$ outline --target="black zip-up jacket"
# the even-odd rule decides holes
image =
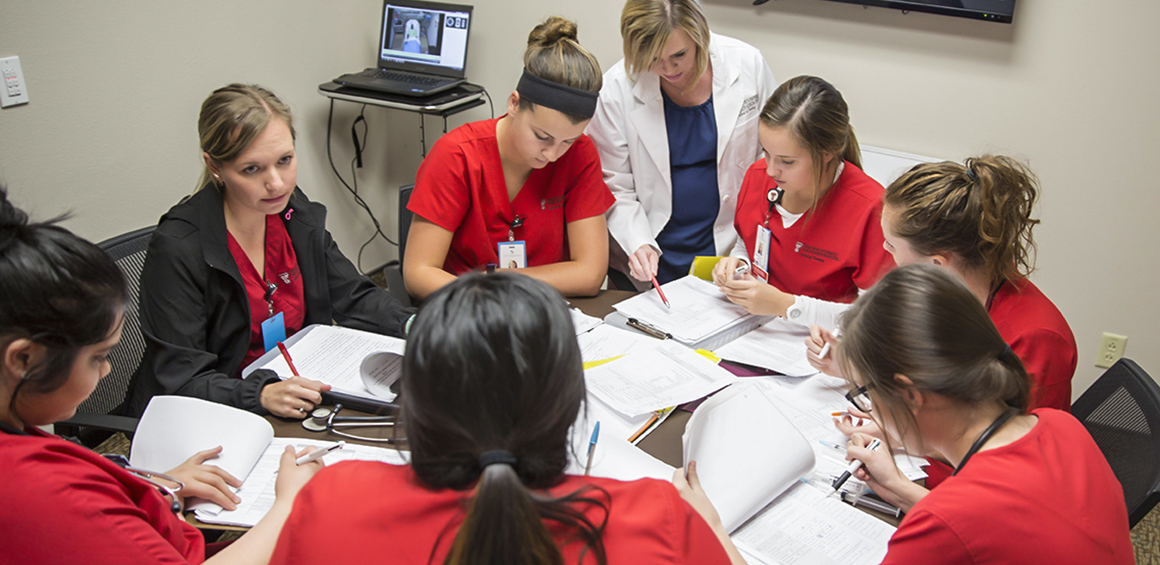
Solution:
[[[250,341],[251,313],[240,271],[228,248],[222,196],[214,186],[208,185],[169,210],[161,219],[150,243],[141,278],[140,318],[146,350],[135,378],[127,413],[140,416],[153,395],[174,394],[197,397],[264,414],[260,401],[260,389],[279,378],[269,370],[257,370],[244,379],[237,378]],[[305,324],[333,324],[402,338],[404,324],[413,311],[361,274],[338,248],[325,228],[326,207],[310,201],[297,186],[281,216],[296,254],[304,286]]]

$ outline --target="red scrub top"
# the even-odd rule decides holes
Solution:
[[[1022,362],[1032,381],[1031,408],[1053,408],[1070,412],[1071,394],[1071,383],[1077,364],[1077,347],[1072,331],[1057,307],[1028,279],[1003,282],[990,302],[988,313],[1003,339]],[[928,459],[926,487],[932,489],[941,484],[953,471],[952,467],[936,460]]]
[[[243,370],[266,351],[260,325],[271,316],[266,297],[270,284],[275,288],[271,296],[274,314],[283,312],[286,337],[290,337],[302,328],[305,312],[303,282],[292,242],[281,218],[275,214],[266,216],[265,260],[264,277],[260,274],[232,235],[228,233],[228,247],[241,272],[251,313],[251,341],[240,366]]]
[[[859,289],[869,288],[894,265],[893,258],[884,248],[880,222],[883,187],[852,163],[846,162],[842,173],[813,209],[807,212],[787,229],[776,209],[769,215],[768,227],[771,231],[769,257],[769,283],[784,292],[835,302],[851,303],[857,297]],[[769,206],[767,192],[778,185],[767,175],[765,159],[759,159],[747,171],[740,189],[734,226],[745,245],[752,262],[758,224],[764,224]]]
[[[1123,491],[1100,450],[1081,423],[1068,413],[1046,408],[1032,412],[1040,419],[1029,433],[1011,444],[979,452],[972,457],[962,471],[918,502],[902,521],[890,542],[884,565],[938,562],[945,565],[988,563],[1064,563],[1114,565],[1135,563]]]
[[[201,563],[205,558],[205,542],[200,532],[171,511],[169,500],[162,497],[154,486],[87,449],[34,428],[27,428],[25,436],[0,430],[0,498],[4,507],[0,514],[0,563],[93,563],[140,564]]]
[[[369,563],[389,562],[411,564],[443,563],[465,513],[464,500],[472,491],[434,490],[421,484],[410,466],[399,466],[376,462],[354,461],[335,464],[319,472],[300,492],[281,533],[270,564]],[[727,555],[711,528],[679,495],[671,483],[650,479],[627,482],[584,476],[565,476],[562,484],[550,490],[553,497],[569,493],[587,484],[600,487],[609,493],[610,507],[602,538],[610,564],[653,565],[681,563],[706,565],[730,563]],[[569,542],[562,546],[564,563],[577,564],[583,544]],[[549,522],[549,529],[558,543],[570,539],[573,533]],[[604,511],[586,506],[586,515],[598,525],[604,520]],[[582,563],[596,563],[590,551]]]
[[[509,200],[496,135],[496,124],[500,118],[465,124],[440,138],[420,166],[407,209],[454,234],[443,268],[456,275],[494,263],[498,264],[498,243],[508,241],[510,226],[518,216],[524,220],[522,226],[514,229],[514,240],[526,242],[527,267],[570,261],[566,227],[568,223],[604,214],[615,200],[603,180],[602,168],[594,145],[586,135],[581,135],[563,155],[543,168],[533,170],[514,200]]]

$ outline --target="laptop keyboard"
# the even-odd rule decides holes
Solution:
[[[392,80],[424,86],[433,86],[447,82],[451,79],[410,74],[380,69],[368,69],[359,74],[371,78]]]

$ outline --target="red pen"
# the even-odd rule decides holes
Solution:
[[[297,370],[292,360],[289,352],[285,345],[281,342],[278,342],[277,345],[283,357],[289,366],[292,373],[295,377],[301,377]]]
[[[655,276],[651,277],[651,283],[657,291],[661,299],[667,308],[671,309],[671,305],[665,296]]]

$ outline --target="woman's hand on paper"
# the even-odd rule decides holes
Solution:
[[[279,468],[275,484],[275,490],[276,500],[292,502],[304,485],[319,471],[326,465],[321,459],[299,465],[295,464],[297,459],[314,451],[315,447],[307,447],[296,453],[292,446],[286,446],[281,456]]]
[[[719,539],[734,565],[744,565],[746,562],[739,552],[729,536],[717,511],[705,493],[700,483],[696,470],[696,461],[688,462],[687,468],[678,468],[674,473],[672,481],[681,497],[702,517]]]
[[[321,392],[330,391],[330,385],[301,377],[292,377],[289,379],[267,385],[261,390],[260,398],[261,406],[274,415],[289,418],[303,419],[322,401]]]
[[[859,460],[863,465],[854,473],[854,477],[863,481],[878,495],[888,502],[900,508],[904,511],[908,511],[930,491],[911,481],[899,470],[889,449],[880,448],[875,451],[865,448],[874,438],[866,434],[854,433],[847,444],[847,461]]]
[[[787,309],[796,301],[793,295],[784,292],[769,284],[752,276],[748,275],[744,278],[735,280],[731,278],[717,283],[718,288],[723,292],[730,301],[742,307],[751,314],[785,316]]]
[[[182,481],[185,486],[176,493],[184,499],[191,497],[203,498],[219,505],[228,510],[234,510],[241,499],[231,491],[229,487],[237,488],[241,486],[241,481],[216,465],[206,465],[205,461],[215,458],[222,452],[223,447],[220,446],[199,452],[176,468],[166,473],[171,476]]]
[[[654,277],[658,270],[659,260],[659,255],[656,249],[646,243],[636,250],[628,259],[628,265],[630,270],[630,274],[636,279],[643,282],[648,282]]]
[[[838,377],[843,377],[837,363],[834,348],[839,342],[830,332],[818,325],[811,325],[810,330],[810,336],[804,341],[807,348],[807,360],[812,367],[827,375]],[[825,358],[820,357],[821,351],[827,342],[831,346]]]

